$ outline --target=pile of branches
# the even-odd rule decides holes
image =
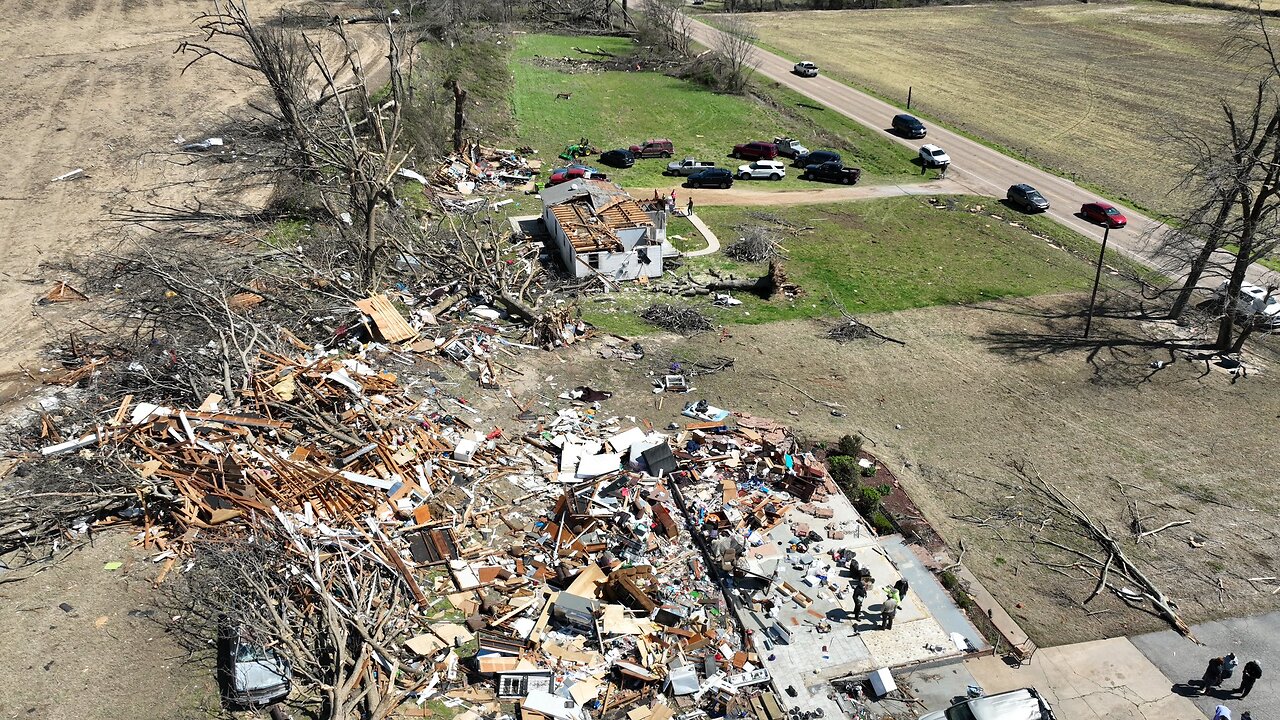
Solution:
[[[691,307],[668,304],[656,304],[647,308],[639,314],[647,322],[661,328],[688,336],[711,330],[713,326],[710,320],[704,315]]]
[[[831,326],[827,329],[826,338],[842,343],[873,337],[882,341],[891,342],[905,346],[905,342],[880,333],[870,326],[853,317],[846,317],[844,322]]]
[[[781,258],[785,259],[779,243],[775,237],[763,227],[750,226],[742,229],[742,237],[725,248],[723,252],[726,256],[738,261],[749,262],[758,262],[769,261]]]

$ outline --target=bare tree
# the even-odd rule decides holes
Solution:
[[[723,25],[715,44],[715,50],[724,64],[723,88],[730,93],[742,93],[746,88],[750,73],[758,62],[755,45],[757,39],[747,22],[734,15]]]
[[[644,13],[639,27],[643,40],[654,44],[658,44],[671,53],[682,56],[689,54],[691,43],[692,20],[683,12],[684,3],[679,0],[649,0],[644,6]]]
[[[349,261],[366,291],[375,285],[380,263],[391,249],[379,234],[379,211],[385,204],[395,204],[393,179],[412,149],[400,147],[401,113],[410,100],[408,56],[402,51],[408,41],[403,26],[392,15],[382,19],[383,39],[389,78],[385,99],[376,95],[358,46],[341,22],[334,23],[318,38],[304,31],[264,26],[255,21],[244,0],[216,0],[213,11],[202,15],[196,20],[206,35],[204,41],[184,41],[177,51],[195,55],[186,67],[211,56],[223,59],[258,75],[270,90],[274,107],[262,110],[281,125],[295,164],[289,169],[311,185],[328,214],[343,227],[342,239],[349,252]]]
[[[1252,264],[1273,254],[1280,243],[1280,120],[1280,49],[1274,44],[1264,15],[1259,10],[1240,21],[1226,46],[1232,57],[1249,61],[1256,67],[1248,102],[1220,101],[1221,117],[1218,131],[1213,134],[1184,129],[1172,133],[1172,140],[1182,148],[1190,163],[1184,182],[1194,200],[1162,242],[1161,252],[1180,266],[1189,268],[1171,308],[1170,317],[1179,318],[1187,309],[1194,291],[1207,274],[1227,277],[1214,346],[1219,353],[1238,352],[1254,327],[1255,312],[1240,303],[1240,290]],[[1237,321],[1245,320],[1237,333]]]

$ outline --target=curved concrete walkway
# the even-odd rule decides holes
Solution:
[[[708,243],[708,247],[695,251],[684,253],[685,257],[698,257],[712,254],[719,251],[721,246],[717,237],[711,229],[699,218],[696,213],[685,216],[699,232]]]

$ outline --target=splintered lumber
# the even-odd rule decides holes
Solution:
[[[418,333],[410,327],[398,310],[385,295],[378,295],[365,299],[356,301],[355,306],[372,319],[380,334],[386,342],[397,343],[409,340],[417,337]]]

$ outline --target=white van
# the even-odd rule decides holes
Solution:
[[[933,712],[920,716],[919,720],[1054,720],[1054,716],[1047,702],[1032,687],[993,695],[968,699],[943,710]]]

